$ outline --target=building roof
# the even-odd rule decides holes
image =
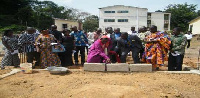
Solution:
[[[200,16],[190,21],[189,23],[192,23],[198,20],[200,20]]]
[[[162,13],[166,14],[170,14],[172,13],[160,12],[147,12],[150,13]]]
[[[128,6],[120,5],[113,5],[115,6],[110,6],[99,8],[100,9],[108,8],[113,7],[124,7],[135,8],[139,8],[139,7]],[[141,9],[146,9],[149,10],[147,8],[140,8]]]
[[[62,20],[66,21],[77,22],[77,20],[70,20],[66,19],[54,18],[54,20]]]

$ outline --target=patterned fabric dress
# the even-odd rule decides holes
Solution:
[[[168,51],[170,48],[171,43],[170,39],[167,34],[166,34],[163,32],[155,32],[157,33],[152,33],[146,37],[147,42],[148,41],[152,40],[156,40],[158,42],[149,42],[145,44],[145,50],[142,61],[149,63],[151,63],[152,64],[154,68],[158,67],[162,65],[164,65],[164,61],[167,61],[168,59],[167,55]]]
[[[1,67],[4,68],[4,66],[19,66],[20,65],[20,61],[18,55],[18,53],[14,54],[11,54],[11,50],[10,52],[6,47],[5,52],[5,56],[2,58]],[[8,46],[11,47],[12,50],[18,50],[18,37],[16,36],[11,37],[3,36],[2,41],[3,42],[7,43]]]
[[[38,44],[40,49],[41,55],[40,54],[40,59],[41,63],[40,64],[42,68],[45,68],[49,66],[60,66],[61,64],[61,62],[57,54],[52,52],[51,42],[52,43],[54,43],[56,40],[56,38],[52,35],[51,34],[45,35],[40,34],[36,40],[36,44]]]

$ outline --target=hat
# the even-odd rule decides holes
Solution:
[[[108,36],[104,35],[101,37],[101,39],[106,38],[108,39]]]

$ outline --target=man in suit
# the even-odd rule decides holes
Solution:
[[[117,48],[116,50],[117,46],[117,40],[120,36],[121,38],[121,35],[120,28],[115,28],[114,30],[114,33],[110,35],[111,40],[112,42],[112,46],[110,51],[116,51],[114,52],[118,53]],[[111,61],[112,63],[116,63],[117,59],[116,61],[116,56],[115,55],[111,55]],[[109,31],[109,32],[113,32],[113,31]]]
[[[131,44],[131,43],[128,37],[128,33],[123,33],[122,32],[121,37],[120,36],[117,40],[117,50],[120,56],[120,59],[121,63],[126,63],[127,54],[130,52]]]
[[[131,44],[132,57],[134,61],[134,63],[140,63],[139,54],[139,53],[143,46],[142,47],[142,43],[140,39],[137,35],[130,35],[129,40],[130,38]]]

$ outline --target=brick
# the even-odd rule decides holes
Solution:
[[[135,72],[152,72],[152,64],[130,64],[130,71]]]
[[[123,63],[118,63],[114,64],[108,64],[106,65],[107,69],[107,71],[120,72],[128,72],[129,70],[129,64]]]
[[[83,67],[84,71],[105,71],[105,63],[84,63],[84,69]]]

